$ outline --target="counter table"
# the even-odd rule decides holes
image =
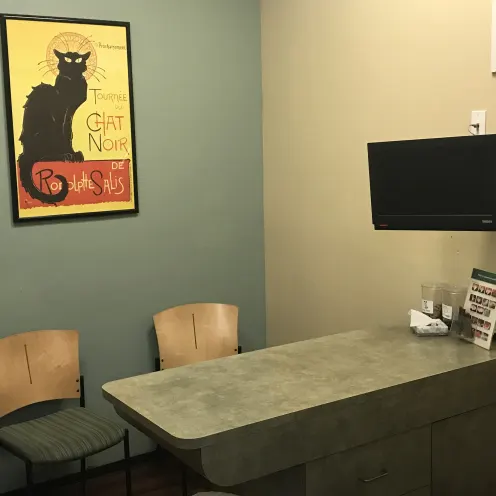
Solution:
[[[417,338],[408,329],[395,328],[353,331],[111,382],[102,387],[104,394],[121,417],[152,438],[218,487],[243,496],[319,496],[323,495],[352,496],[472,496],[496,494],[496,477],[492,461],[496,451],[496,354],[451,337]]]

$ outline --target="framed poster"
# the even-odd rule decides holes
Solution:
[[[52,218],[138,212],[138,200],[130,35],[130,23],[71,19],[1,15],[0,19],[9,149],[12,201],[14,222]]]

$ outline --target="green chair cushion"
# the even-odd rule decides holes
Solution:
[[[33,420],[8,426],[0,429],[0,445],[18,457],[36,463],[42,463],[65,462],[84,458],[102,451],[115,445],[122,441],[125,435],[125,429],[112,421],[95,414],[84,408],[74,408],[65,410]]]

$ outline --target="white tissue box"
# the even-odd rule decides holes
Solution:
[[[449,329],[447,325],[439,319],[432,319],[424,314],[418,311],[412,309],[409,313],[410,317],[410,327],[414,333],[418,336],[445,336],[449,334]]]
[[[418,326],[412,327],[412,331],[418,336],[426,337],[429,336],[445,336],[449,334],[449,330],[448,326],[439,320],[429,324]]]

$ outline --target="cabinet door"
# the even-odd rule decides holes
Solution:
[[[306,474],[307,496],[321,496],[325,495],[346,496],[395,496],[408,494],[417,488],[426,487],[431,481],[431,434],[430,427],[424,427],[359,447],[308,463],[306,467]]]
[[[406,495],[403,496],[431,496],[430,487],[426,487],[410,493],[409,493]]]
[[[496,406],[493,405],[435,423],[432,429],[432,496],[486,496],[496,494],[496,472],[495,468],[496,444]]]

